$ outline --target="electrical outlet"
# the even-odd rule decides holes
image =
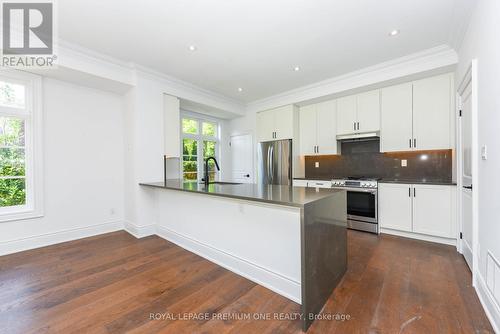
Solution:
[[[401,162],[401,166],[403,167],[407,167],[407,160],[406,159],[402,159]]]
[[[315,162],[315,168],[319,168],[320,164],[319,166],[319,162]]]

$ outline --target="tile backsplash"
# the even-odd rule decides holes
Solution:
[[[379,153],[379,141],[368,141],[362,142],[342,143],[342,155],[308,156],[305,157],[305,178],[339,178],[351,176],[358,176],[394,179],[411,180],[419,179],[452,181],[452,150],[416,151],[389,153]],[[406,159],[406,167],[401,166]],[[316,162],[319,162],[319,167],[315,168]]]

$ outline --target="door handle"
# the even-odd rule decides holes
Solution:
[[[464,189],[467,189],[472,190],[473,188],[472,184],[468,186],[463,186]]]

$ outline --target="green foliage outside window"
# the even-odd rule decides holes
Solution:
[[[24,180],[25,172],[24,121],[20,119],[9,117],[0,117],[0,207],[14,206],[25,204],[26,200],[25,179]]]

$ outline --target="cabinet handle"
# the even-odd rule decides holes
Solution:
[[[357,129],[359,132],[360,129],[359,122],[357,122]]]
[[[409,142],[409,147],[412,148],[412,141],[410,137]]]
[[[319,146],[316,146],[317,152],[315,153],[319,153]]]
[[[413,187],[414,197],[416,197],[416,189],[414,188]]]
[[[354,132],[356,129],[356,124],[357,123],[353,122],[353,126]]]
[[[411,189],[409,186],[408,190],[408,194],[410,198],[411,196]]]
[[[417,146],[417,141],[415,137],[414,139],[414,148],[418,147]]]

